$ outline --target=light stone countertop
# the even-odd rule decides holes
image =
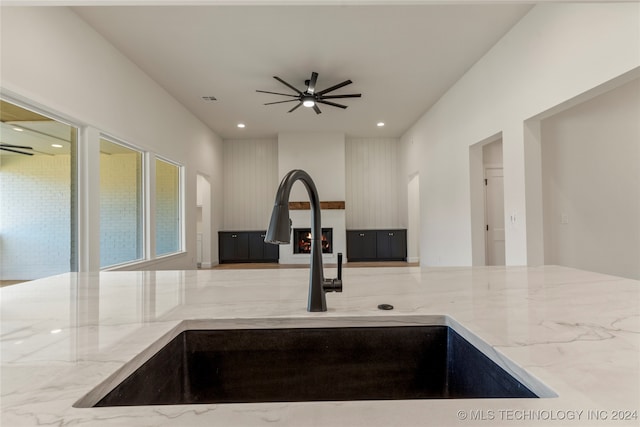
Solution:
[[[108,272],[97,274],[67,274],[1,288],[1,427],[46,425],[135,426],[388,426],[527,426],[640,425],[640,281],[554,266],[536,267],[421,268],[415,267],[343,269],[344,293],[327,295],[328,313],[306,313],[308,269],[291,269],[130,272]],[[319,324],[365,317],[396,320],[435,315],[447,315],[487,344],[496,355],[506,357],[554,391],[558,397],[531,399],[429,399],[423,400],[138,406],[134,407],[79,408],[72,405],[124,365],[185,320],[229,319],[239,326],[288,319],[307,318]],[[396,309],[388,312],[376,309],[379,303],[391,303]],[[325,268],[326,277],[336,276],[333,269]]]

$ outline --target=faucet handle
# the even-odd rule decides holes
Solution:
[[[337,279],[324,279],[323,282],[322,287],[324,292],[342,292],[342,281],[343,280],[335,278]]]
[[[338,257],[337,258],[338,262],[337,267],[337,278],[331,279],[324,279],[322,286],[324,292],[342,292],[342,253],[338,253]]]

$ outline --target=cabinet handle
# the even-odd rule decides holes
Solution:
[[[392,232],[388,233],[389,236],[394,236],[394,233],[390,233]]]
[[[231,238],[232,237],[233,238],[237,238],[237,235],[236,234],[232,234]]]
[[[359,233],[360,238],[361,237],[364,237],[366,235],[363,233]]]
[[[261,238],[265,238],[267,236],[265,234],[261,234]]]

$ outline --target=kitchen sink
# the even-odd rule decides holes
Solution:
[[[426,322],[432,324],[386,325],[362,325],[356,321],[349,326],[307,327],[302,319],[298,319],[296,327],[283,327],[227,329],[188,329],[178,331],[158,350],[144,361],[137,360],[135,369],[112,385],[103,385],[79,401],[75,406],[112,406],[268,402],[474,398],[535,398],[540,396],[510,373],[512,364],[505,365],[506,370],[462,336],[447,322]]]

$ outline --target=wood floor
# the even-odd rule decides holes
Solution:
[[[275,269],[298,268],[309,268],[309,264],[289,264],[267,263],[232,263],[228,264],[220,264],[211,268],[214,269]],[[402,267],[419,266],[419,263],[410,263],[402,261],[381,261],[377,262],[350,262],[343,264],[343,268],[381,267]],[[330,267],[335,267],[335,264],[327,264],[324,265]]]
[[[29,280],[0,280],[0,287],[3,287],[16,284],[21,283],[28,281]]]

